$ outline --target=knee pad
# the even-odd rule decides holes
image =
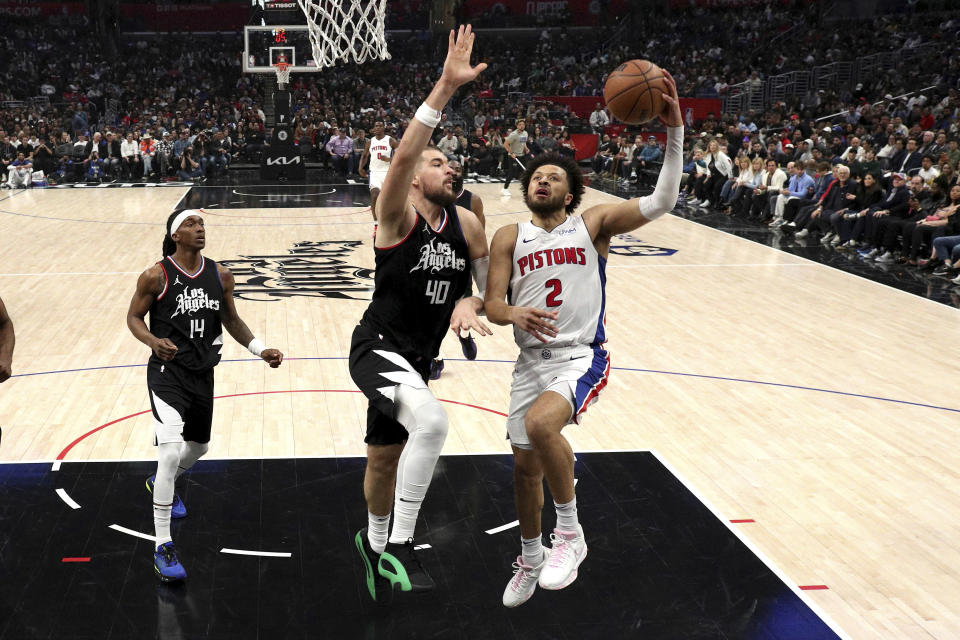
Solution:
[[[180,457],[180,443],[167,443],[158,445],[158,475],[168,473],[172,478],[177,468]]]
[[[418,436],[445,439],[448,429],[448,418],[442,406],[429,390],[425,388],[416,388],[405,385],[398,385],[395,400],[397,407],[396,419],[405,427],[412,437],[415,431]]]

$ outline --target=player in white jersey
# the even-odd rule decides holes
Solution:
[[[376,203],[385,177],[390,166],[392,152],[399,144],[393,137],[385,134],[385,127],[382,121],[374,122],[373,135],[364,148],[359,165],[360,176],[365,177],[363,167],[367,158],[369,157],[369,185],[371,196],[371,211],[375,225],[375,235],[377,218],[376,209]]]
[[[529,162],[521,179],[526,204],[532,214],[532,221],[501,227],[493,237],[485,301],[486,316],[496,324],[513,324],[516,342],[521,348],[513,374],[507,430],[514,456],[515,500],[521,532],[522,552],[514,564],[515,572],[503,594],[504,606],[515,607],[530,599],[538,583],[544,589],[561,589],[573,581],[588,549],[578,520],[574,484],[574,454],[562,431],[567,424],[576,424],[606,384],[610,369],[609,354],[604,350],[605,268],[611,237],[632,231],[675,207],[682,170],[683,121],[674,80],[665,72],[670,91],[659,119],[668,127],[667,151],[654,194],[616,204],[593,206],[581,215],[572,215],[584,191],[581,170],[573,160],[556,154],[543,154]],[[553,547],[544,549],[541,538],[544,477],[556,504],[557,524],[550,537]]]

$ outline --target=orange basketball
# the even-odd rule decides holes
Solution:
[[[646,60],[634,59],[621,64],[608,76],[604,88],[604,99],[611,114],[618,120],[627,124],[641,124],[649,121],[662,113],[664,106],[663,95],[668,93],[663,70],[655,64]]]

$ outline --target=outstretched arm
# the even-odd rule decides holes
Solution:
[[[218,271],[223,287],[223,308],[220,315],[222,325],[234,339],[260,357],[273,368],[279,367],[283,359],[283,355],[279,350],[265,347],[255,338],[246,324],[239,316],[234,303],[233,296],[235,282],[230,270],[217,264]]]
[[[12,373],[12,358],[15,342],[14,327],[2,300],[0,300],[0,384],[11,377]]]
[[[659,118],[668,128],[666,153],[654,193],[648,196],[632,199],[613,205],[598,205],[584,212],[583,219],[595,242],[601,242],[615,235],[629,232],[661,216],[672,209],[676,204],[682,172],[683,121],[675,82],[670,74],[664,70],[669,93],[663,96],[664,109]]]
[[[420,118],[439,121],[440,113],[457,88],[475,79],[486,67],[485,62],[471,67],[470,60],[474,38],[471,26],[461,26],[456,36],[452,30],[449,35],[448,51],[441,76],[431,92],[406,130],[396,150],[377,202],[379,225],[378,239],[388,243],[403,238],[414,222],[408,206],[407,198],[411,182],[421,153],[428,143],[436,125],[425,124]]]

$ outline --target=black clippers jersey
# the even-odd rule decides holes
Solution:
[[[456,205],[472,211],[472,203],[473,195],[471,191],[464,189],[458,197],[456,201]]]
[[[163,271],[165,279],[165,287],[150,308],[150,331],[158,338],[168,338],[178,347],[173,363],[194,371],[209,370],[220,362],[223,341],[220,312],[223,301],[223,287],[214,261],[203,257],[199,271],[192,275],[188,274],[176,264],[171,255],[158,262]],[[153,353],[150,360],[163,364]]]
[[[403,353],[434,358],[447,331],[454,306],[462,298],[470,283],[469,252],[454,205],[446,207],[438,230],[432,229],[418,212],[416,223],[406,238],[394,246],[375,249],[375,288],[371,302],[361,320],[361,325],[374,329]]]

